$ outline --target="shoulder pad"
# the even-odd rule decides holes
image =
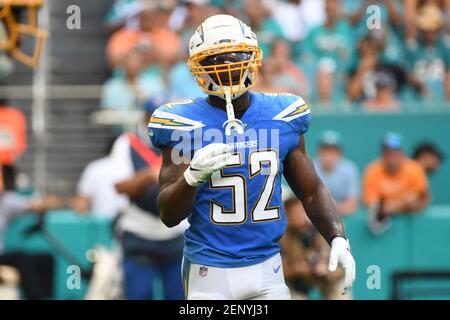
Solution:
[[[149,122],[148,127],[150,138],[154,146],[159,148],[166,147],[172,147],[179,142],[180,135],[185,135],[196,129],[204,126],[203,122],[190,119],[188,113],[184,105],[189,105],[192,101],[191,100],[185,102],[173,104],[167,104],[160,107],[154,112]]]
[[[281,111],[273,117],[273,120],[277,120],[284,121],[290,124],[293,128],[296,133],[301,134],[305,133],[309,128],[310,123],[311,119],[311,112],[309,107],[302,97],[294,95],[285,95],[279,97],[283,99],[282,100]]]

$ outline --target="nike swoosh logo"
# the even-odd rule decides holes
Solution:
[[[278,273],[281,267],[281,265],[277,266],[279,267],[273,267],[273,269],[274,273]]]

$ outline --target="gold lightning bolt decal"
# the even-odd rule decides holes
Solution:
[[[301,106],[287,115],[286,114],[285,118],[288,117],[296,115],[301,113],[309,109],[309,106],[306,104],[305,104]]]
[[[152,117],[150,120],[150,123],[162,124],[164,125],[177,127],[178,126],[190,126],[190,124],[183,123],[168,119],[165,119],[156,117]]]

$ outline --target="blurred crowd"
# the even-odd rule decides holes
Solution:
[[[158,96],[172,101],[190,98],[203,94],[186,66],[189,39],[195,29],[204,19],[214,14],[225,13],[237,16],[251,26],[257,36],[264,55],[263,67],[259,75],[257,90],[274,92],[292,92],[303,96],[316,111],[341,111],[394,112],[404,109],[411,110],[436,108],[448,104],[450,97],[449,2],[442,0],[369,0],[364,1],[340,0],[249,0],[238,1],[206,0],[159,1],[155,0],[117,0],[106,17],[106,23],[111,33],[106,52],[113,76],[105,83],[102,104],[102,108],[123,109],[139,108],[149,97]]]
[[[110,68],[110,78],[104,85],[100,108],[105,110],[140,111],[145,115],[140,123],[131,130],[119,130],[120,135],[105,148],[104,157],[87,164],[80,176],[75,196],[63,198],[51,196],[26,198],[17,191],[16,161],[26,150],[26,125],[24,115],[15,108],[0,105],[0,287],[2,282],[2,265],[12,266],[18,271],[26,298],[48,298],[48,284],[39,283],[41,278],[35,275],[44,259],[19,252],[3,252],[3,240],[9,221],[27,212],[43,213],[56,208],[70,208],[79,213],[97,215],[114,220],[115,235],[121,253],[120,264],[124,279],[124,299],[155,299],[155,283],[160,279],[165,299],[183,299],[180,274],[182,255],[184,225],[169,230],[160,221],[156,199],[159,190],[158,177],[161,161],[159,151],[151,146],[147,135],[146,124],[154,109],[165,102],[191,98],[203,94],[186,65],[189,38],[200,23],[213,14],[226,13],[239,17],[253,28],[264,53],[264,59],[257,83],[257,91],[290,92],[302,95],[310,104],[314,112],[397,112],[403,110],[423,110],[441,106],[450,107],[449,1],[431,0],[382,0],[378,1],[330,0],[182,0],[116,0],[105,20],[109,33],[106,55]],[[380,155],[360,174],[350,155],[344,154],[345,139],[337,132],[325,131],[318,142],[314,164],[321,178],[331,192],[342,216],[354,215],[361,203],[366,209],[370,231],[379,236],[388,228],[392,215],[419,212],[431,202],[431,195],[427,176],[438,169],[443,159],[441,151],[431,142],[420,143],[411,154],[405,150],[405,137],[393,131],[380,138]],[[318,289],[326,299],[351,299],[351,293],[341,297],[342,273],[330,273],[327,268],[329,247],[309,221],[301,204],[285,184],[283,192],[288,223],[287,231],[281,242],[285,276],[295,299],[305,299],[312,289]]]

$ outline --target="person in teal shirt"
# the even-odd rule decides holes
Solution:
[[[314,77],[311,81],[315,84],[312,88],[310,99],[311,103],[317,112],[348,112],[352,111],[352,105],[345,95],[345,83],[336,73],[337,64],[332,58],[322,58],[317,64],[313,73]]]
[[[134,50],[126,56],[123,70],[117,70],[115,74],[111,79],[107,80],[103,87],[101,102],[101,107],[105,109],[125,110],[140,110],[145,102],[152,96],[162,96],[166,94],[166,86],[163,80],[160,66],[154,64],[145,69],[142,54],[138,50]]]
[[[446,92],[446,78],[450,80],[450,44],[448,40],[441,32],[444,26],[443,14],[438,7],[430,6],[425,6],[419,10],[417,21],[417,28],[419,32],[419,37],[417,41],[409,41],[407,47],[407,65],[409,70],[418,78],[425,83],[427,89],[426,100],[438,103],[449,99]]]
[[[181,100],[185,100],[189,99],[194,96],[194,97],[203,95],[203,91],[198,85],[195,79],[192,75],[186,63],[182,62],[179,62],[170,68],[168,75],[168,86],[169,94],[171,99],[176,101]]]
[[[302,59],[302,63],[311,65],[324,58],[329,58],[333,59],[338,67],[336,71],[341,74],[345,72],[348,67],[349,62],[354,50],[353,32],[348,22],[340,17],[341,8],[339,0],[327,0],[325,4],[326,17],[326,21],[324,25],[312,29],[305,40],[303,48]]]
[[[269,9],[265,6],[261,0],[243,0],[243,6],[244,12],[249,23],[252,28],[258,39],[258,43],[263,52],[266,57],[270,56],[271,52],[271,44],[277,39],[281,39],[285,38],[282,30],[279,24],[275,20],[270,17],[270,13]]]
[[[381,1],[371,0],[362,1],[346,0],[342,1],[343,12],[354,29],[354,42],[356,43],[369,34],[377,38],[381,46],[380,60],[384,63],[389,64],[403,64],[404,46],[402,39],[404,30],[403,19],[400,13],[404,12],[402,0],[385,0]],[[379,21],[374,20],[379,17]]]
[[[139,2],[136,0],[116,0],[112,5],[106,15],[104,20],[106,25],[112,30],[113,30],[122,25],[126,22],[126,20],[137,13],[139,9]]]

